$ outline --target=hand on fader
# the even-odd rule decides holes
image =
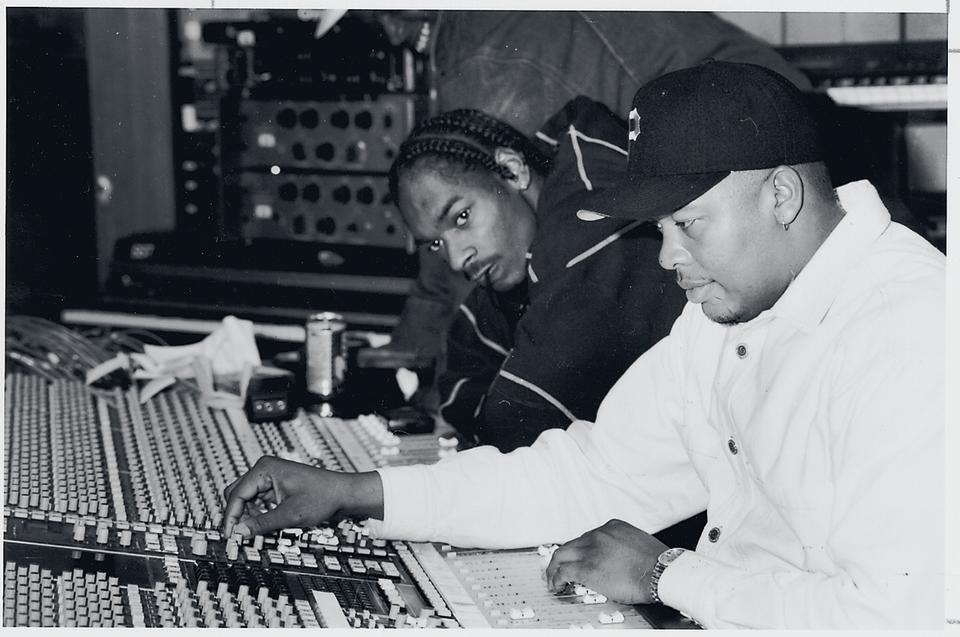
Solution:
[[[647,533],[620,520],[610,520],[602,526],[566,543],[555,551],[546,570],[547,585],[550,590],[558,592],[564,589],[568,583],[579,583],[603,594],[613,601],[631,604],[652,603],[650,592],[650,578],[659,555],[669,547]]]
[[[265,455],[245,474],[228,486],[224,492],[226,502],[223,531],[226,537],[236,532],[246,537],[268,533],[282,528],[299,528],[317,526],[338,514],[359,514],[368,517],[382,517],[382,488],[378,473],[349,474],[330,471],[291,461]]]

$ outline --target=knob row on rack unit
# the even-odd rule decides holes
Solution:
[[[416,98],[404,95],[386,95],[375,100],[326,102],[248,101],[241,104],[242,142],[243,148],[240,165],[248,167],[270,165],[377,172],[387,172],[399,146],[413,127],[416,109]]]

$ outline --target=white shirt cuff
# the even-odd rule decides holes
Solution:
[[[705,558],[694,551],[687,550],[682,554],[664,570],[658,584],[658,594],[662,602],[702,624],[715,616],[715,609],[710,607],[715,596],[707,595],[707,588],[713,584],[710,575],[716,572],[717,563]]]
[[[382,481],[384,519],[380,520],[370,519],[365,522],[372,535],[378,538],[420,540],[428,524],[421,509],[417,508],[417,504],[422,504],[423,498],[415,495],[424,493],[426,479],[424,466],[415,466],[389,467],[376,469]]]

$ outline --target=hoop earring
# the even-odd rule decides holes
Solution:
[[[782,224],[783,228],[784,231],[788,231],[790,224],[790,222],[788,222]]]

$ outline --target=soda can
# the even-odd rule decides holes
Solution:
[[[308,391],[325,399],[331,398],[339,392],[343,385],[346,369],[346,351],[344,335],[346,325],[341,315],[333,312],[324,312],[310,315],[306,324],[306,387]]]

